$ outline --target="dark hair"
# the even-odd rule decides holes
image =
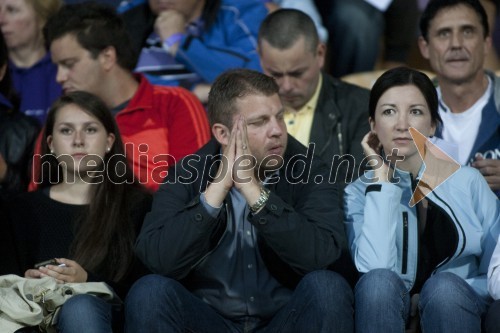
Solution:
[[[441,118],[438,111],[438,99],[436,89],[434,85],[427,75],[416,70],[406,67],[399,67],[388,70],[377,79],[370,92],[369,107],[369,115],[371,119],[375,119],[375,112],[376,106],[381,96],[388,90],[393,87],[399,86],[412,85],[418,88],[424,97],[428,105],[430,111],[432,123],[437,126],[442,122]]]
[[[445,8],[454,7],[462,4],[467,6],[474,10],[479,17],[481,24],[483,28],[483,32],[485,39],[489,34],[489,29],[486,11],[478,0],[431,0],[426,7],[420,18],[420,29],[422,37],[428,42],[428,32],[431,22],[435,17],[439,11]]]
[[[306,44],[310,51],[314,52],[319,42],[319,37],[314,23],[310,17],[302,11],[294,9],[279,9],[268,15],[262,23],[259,30],[258,39],[259,47],[261,47],[262,40],[266,40],[270,45],[281,50],[287,49],[293,46],[296,41],[302,36],[305,38]]]
[[[20,104],[20,99],[13,87],[10,72],[8,66],[8,51],[3,34],[0,32],[0,68],[6,66],[4,77],[0,81],[0,93],[8,100],[12,103],[13,109],[10,111],[18,111]]]
[[[70,34],[74,35],[81,46],[85,49],[89,51],[94,59],[105,49],[111,46],[116,50],[117,63],[123,68],[132,71],[135,67],[137,56],[132,48],[121,17],[117,15],[115,10],[111,7],[92,2],[86,3],[66,5],[48,21],[44,28],[44,33],[45,39],[49,45],[55,40]]]
[[[60,109],[69,105],[75,105],[102,123],[107,133],[114,133],[115,140],[110,150],[104,157],[104,171],[109,170],[99,183],[92,184],[89,195],[91,199],[88,207],[79,217],[76,224],[77,232],[70,251],[71,256],[88,271],[98,272],[109,279],[117,281],[127,273],[133,258],[133,245],[135,238],[135,230],[128,213],[134,193],[138,193],[142,190],[135,180],[125,155],[123,143],[117,126],[113,116],[102,100],[96,96],[83,91],[69,92],[54,102],[48,113],[42,140],[42,168],[41,173],[42,187],[53,185],[49,182],[54,180],[54,171],[62,173],[61,167],[55,156],[49,153],[50,149],[47,142],[47,137],[53,133],[54,125],[57,114]],[[44,163],[50,163],[50,168],[45,167]],[[58,183],[63,180],[59,176]],[[136,187],[138,191],[130,191]]]
[[[211,126],[216,123],[220,123],[231,128],[233,115],[237,112],[235,105],[236,100],[249,95],[259,95],[270,96],[279,93],[279,88],[274,79],[266,75],[256,71],[247,69],[233,69],[225,72],[216,78],[209,93],[208,104],[208,116]]]

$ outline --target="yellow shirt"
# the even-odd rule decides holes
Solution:
[[[320,91],[322,84],[322,77],[321,74],[315,92],[311,98],[300,110],[296,111],[290,108],[286,108],[284,117],[287,128],[288,133],[295,137],[297,140],[307,147],[309,144],[311,129],[314,116],[314,112],[316,108]]]

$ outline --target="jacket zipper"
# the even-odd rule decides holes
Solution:
[[[403,212],[403,244],[402,248],[403,252],[402,257],[402,274],[406,274],[407,272],[408,258],[408,214],[407,212]]]

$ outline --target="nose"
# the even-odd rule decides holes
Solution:
[[[292,80],[289,76],[285,75],[284,75],[280,80],[279,84],[281,92],[289,92],[291,91],[293,87]]]
[[[279,137],[283,135],[284,131],[283,132],[284,122],[282,118],[279,119],[273,116],[270,122],[271,126],[271,130],[270,131],[271,137]]]
[[[399,131],[408,131],[409,127],[408,116],[408,114],[404,112],[400,112],[397,121],[397,125],[396,123],[397,128],[395,128]]]
[[[463,42],[463,38],[461,33],[452,33],[451,40],[451,46],[454,48],[458,48],[462,47]]]
[[[76,147],[83,147],[84,145],[84,134],[81,132],[83,131],[76,130],[73,138],[73,146]]]
[[[61,67],[63,66],[58,65],[56,77],[56,82],[60,84],[63,84],[66,80],[67,82],[67,70],[63,68]]]

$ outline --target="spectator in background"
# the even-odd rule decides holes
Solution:
[[[11,231],[13,246],[5,255],[11,255],[14,248],[18,269],[10,272],[30,278],[52,277],[61,283],[105,281],[123,300],[131,284],[147,271],[133,253],[133,244],[151,204],[151,196],[136,181],[124,155],[124,149],[116,123],[110,111],[100,99],[88,93],[79,91],[66,94],[55,102],[48,114],[43,134],[42,151],[44,165],[42,169],[44,182],[40,190],[23,194],[9,201],[5,207],[8,229],[2,229],[2,233]],[[57,330],[62,333],[97,332],[112,332],[112,326],[118,327],[123,324],[121,305],[117,308],[92,295],[75,295],[65,302],[57,317]],[[35,269],[34,264],[57,257],[57,264],[51,264]]]
[[[194,152],[206,142],[210,136],[206,113],[199,101],[187,90],[177,87],[161,87],[152,85],[141,75],[134,76],[131,72],[135,64],[132,50],[121,18],[109,7],[97,4],[76,4],[64,6],[61,10],[46,26],[47,40],[50,46],[53,61],[58,67],[57,78],[65,93],[78,90],[94,93],[102,99],[115,116],[125,144],[127,156],[133,168],[136,177],[151,190],[156,190],[165,177],[168,167],[186,155]]]
[[[331,50],[331,58],[330,63],[331,73],[336,77],[341,77],[351,73],[374,70],[378,58],[380,54],[380,47],[382,40],[384,45],[382,67],[388,68],[406,64],[409,52],[417,32],[418,10],[417,0],[333,0],[329,1],[316,1],[329,32],[329,38]]]
[[[46,115],[50,106],[55,99],[61,95],[61,87],[55,80],[57,68],[52,62],[45,43],[42,30],[49,18],[57,12],[61,6],[61,0],[0,0],[0,28],[5,40],[9,53],[9,68],[15,89],[20,97],[20,112],[37,119],[40,125],[44,123]]]
[[[18,110],[19,104],[19,100],[13,89],[8,68],[8,51],[2,34],[0,34],[0,207],[2,201],[10,195],[27,190],[29,179],[30,162],[33,154],[33,149],[36,137],[39,129],[38,122],[34,119],[23,114]]]
[[[134,7],[122,14],[135,51],[141,52],[135,70],[145,74],[155,84],[182,86],[192,91],[204,104],[207,100],[210,85],[216,77],[224,71],[231,68],[246,68],[260,70],[256,39],[258,28],[268,12],[262,1],[230,1],[226,2],[219,0],[173,0],[166,2],[159,0],[149,0],[148,2]]]
[[[486,12],[478,0],[433,0],[428,4],[420,20],[421,35],[419,39],[419,47],[424,58],[428,59],[437,79],[439,102],[439,111],[443,122],[436,132],[436,137],[444,140],[451,156],[455,156],[460,164],[476,167],[484,176],[492,190],[500,197],[500,80],[494,73],[483,70],[485,58],[491,47],[491,41]]]
[[[285,107],[285,120],[288,132],[304,145],[315,144],[315,153],[331,166],[335,156],[351,155],[348,159],[351,177],[354,164],[358,166],[364,158],[360,144],[369,127],[366,115],[369,94],[368,90],[340,81],[322,72],[325,59],[326,46],[320,42],[314,23],[309,16],[301,11],[293,9],[281,9],[272,13],[264,20],[259,32],[259,51],[262,67],[265,73],[275,78],[280,88],[279,93]]]
[[[266,5],[271,12],[280,8],[295,9],[302,11],[308,15],[313,20],[319,35],[321,42],[326,44],[328,41],[328,31],[324,26],[320,15],[313,1],[314,0],[262,0]]]

